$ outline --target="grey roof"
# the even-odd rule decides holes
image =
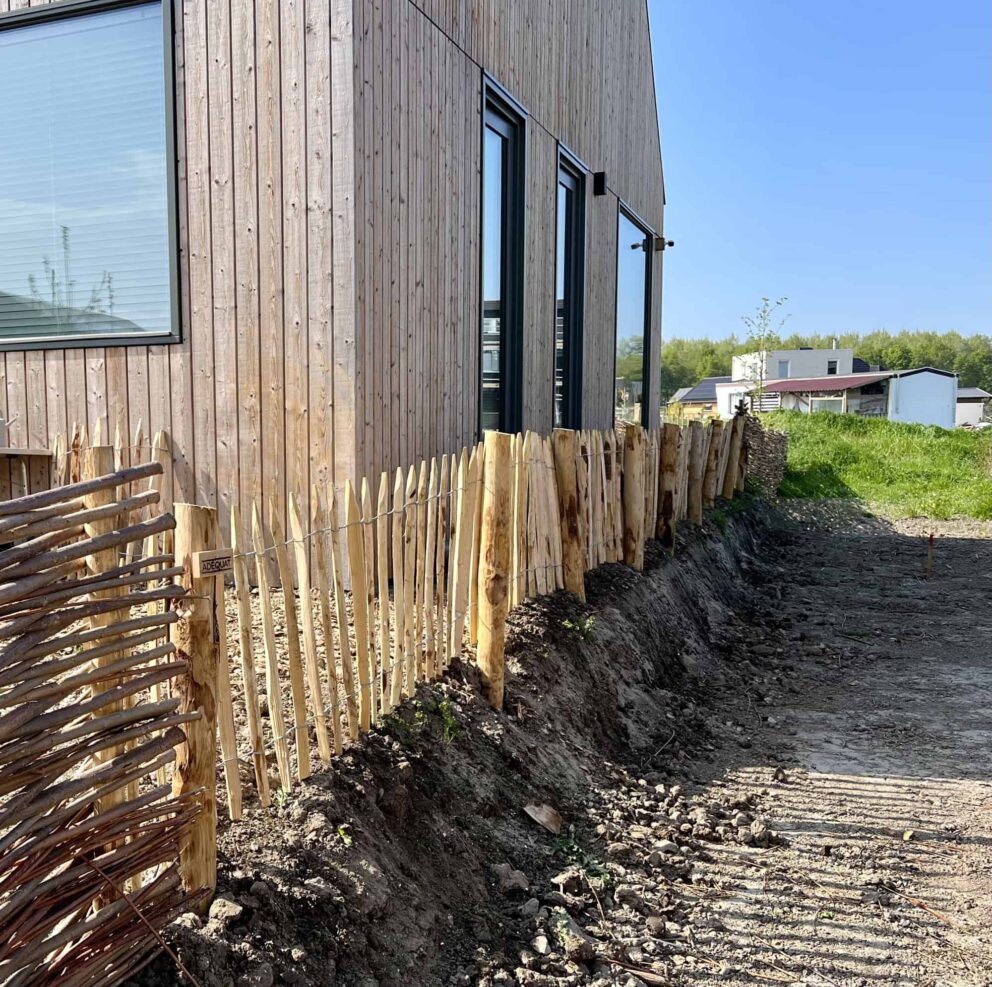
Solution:
[[[721,383],[729,383],[733,378],[729,376],[715,376],[704,378],[691,387],[680,389],[670,400],[682,403],[716,403],[716,384]]]
[[[992,398],[992,394],[979,387],[959,387],[957,391],[957,400],[984,400]]]

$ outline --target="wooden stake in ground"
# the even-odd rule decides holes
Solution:
[[[480,567],[478,619],[478,662],[486,687],[487,697],[493,708],[502,709],[504,694],[505,628],[508,603],[508,582],[511,557],[510,538],[511,497],[513,476],[510,455],[511,435],[490,430],[485,436],[485,446],[480,544]]]
[[[736,415],[732,421],[731,430],[731,436],[727,466],[723,480],[722,495],[725,499],[730,499],[734,496],[739,468],[742,439],[745,419],[743,415]]]
[[[679,426],[672,423],[663,423],[661,434],[660,465],[658,475],[659,507],[656,535],[664,547],[670,550],[674,548],[676,517],[676,506],[677,493],[676,484],[680,431]]]
[[[298,500],[295,493],[291,493],[289,501],[289,519],[293,554],[299,591],[300,614],[302,621],[306,676],[311,700],[311,709],[314,717],[319,755],[325,765],[330,762],[330,747],[324,710],[324,699],[321,684],[310,577],[310,568],[306,550],[304,530]]]
[[[365,557],[365,541],[361,516],[357,497],[350,481],[345,479],[345,503],[348,547],[352,585],[352,603],[354,619],[359,683],[359,724],[362,731],[367,731],[371,728],[372,672],[369,647],[368,593],[366,584],[367,572]]]
[[[627,423],[623,432],[623,484],[622,488],[623,510],[623,552],[624,562],[638,570],[643,570],[644,558],[645,497],[644,492],[644,431],[639,424]]]
[[[327,536],[328,518],[326,505],[320,489],[314,484],[311,496],[313,507],[312,523],[314,559],[318,582],[322,636],[324,643],[326,678],[330,701],[329,711],[325,715],[330,718],[334,741],[335,754],[340,754],[343,748],[341,720],[339,702],[339,688],[335,650],[335,636],[332,618],[331,583],[333,578],[331,557]]]
[[[96,486],[99,479],[115,472],[115,450],[109,446],[95,446],[84,450],[82,461],[82,479]],[[112,547],[86,556],[86,572],[93,575],[113,571],[118,565],[116,549]],[[107,507],[117,501],[117,487],[113,485],[102,485],[83,496],[83,507],[88,510]],[[132,784],[109,792],[98,803],[100,811],[106,811],[137,794],[137,785]],[[128,608],[92,615],[88,621],[92,629],[107,627],[127,620]],[[118,520],[111,516],[84,524],[86,538],[94,538],[113,532]],[[97,762],[109,761],[123,752],[123,747],[116,746],[95,753],[94,757]],[[119,678],[91,684],[90,690],[93,695],[113,688],[122,683]],[[99,659],[98,666],[113,665],[122,656],[117,652],[112,652]],[[94,601],[117,596],[119,591],[112,589],[93,593]],[[105,715],[125,708],[127,701],[120,701],[100,711]]]
[[[217,632],[218,662],[217,688],[218,722],[229,817],[233,822],[242,819],[242,793],[239,769],[228,651],[224,575],[216,575],[214,579],[214,613]],[[219,526],[214,535],[214,545],[221,544]]]
[[[239,639],[246,714],[257,788],[262,806],[268,806],[270,801],[268,778],[263,746],[252,639],[252,628],[248,571],[243,553],[241,519],[237,506],[233,505],[231,511],[231,534],[233,554],[233,566],[239,618]]]
[[[389,683],[390,655],[390,620],[389,569],[390,547],[389,524],[389,480],[387,472],[382,472],[380,480],[376,513],[376,555],[378,587],[379,653],[381,666],[378,673],[377,691],[380,696],[380,710],[382,716],[388,714],[392,708]]]
[[[263,631],[263,639],[266,662],[266,691],[271,725],[281,786],[284,792],[289,792],[292,784],[289,751],[282,702],[275,637],[275,630],[271,607],[271,592],[268,563],[266,556],[267,547],[257,502],[252,503],[252,532],[256,566],[259,606]]]
[[[702,423],[698,421],[689,422],[688,488],[687,519],[692,523],[701,524],[703,519],[703,482],[705,466],[705,435]]]
[[[557,479],[558,513],[560,520],[564,588],[584,601],[584,557],[581,535],[580,513],[577,490],[577,433],[573,430],[555,429],[552,436],[555,470]]]
[[[709,424],[709,441],[707,453],[703,487],[703,501],[706,508],[714,507],[717,490],[718,478],[718,466],[724,425],[723,421],[715,420]]]
[[[403,521],[405,497],[404,475],[402,469],[397,468],[393,488],[393,508],[391,538],[392,542],[393,608],[393,651],[389,682],[389,695],[390,709],[401,702],[404,670],[405,638],[405,577],[404,530]]]
[[[200,717],[185,724],[186,743],[178,748],[173,777],[173,796],[180,797],[194,792],[202,810],[182,838],[180,846],[180,871],[184,889],[191,893],[206,887],[212,894],[216,887],[217,844],[216,769],[217,734],[216,701],[218,656],[213,623],[213,576],[193,579],[191,567],[193,553],[212,549],[216,526],[215,509],[186,504],[176,504],[176,558],[184,568],[183,584],[190,594],[182,603],[182,618],[171,627],[170,636],[179,656],[188,662],[188,672],[177,677],[175,688],[180,700],[180,712],[200,712]],[[198,907],[203,912],[209,905],[209,895]]]
[[[310,777],[311,769],[305,688],[297,606],[292,567],[287,544],[277,511],[273,509],[270,513],[270,530],[273,540],[278,569],[283,592],[285,632],[294,720],[293,731],[297,754],[297,776],[301,781]]]
[[[336,618],[341,658],[341,680],[344,690],[350,740],[357,740],[359,733],[359,721],[355,690],[352,652],[349,638],[347,613],[345,597],[343,560],[339,535],[340,522],[335,489],[330,485],[328,502],[329,538],[331,546]],[[333,660],[333,656],[329,654],[329,660]]]

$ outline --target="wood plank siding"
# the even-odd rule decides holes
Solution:
[[[182,342],[178,344],[0,353],[0,415],[17,418],[10,435],[11,444],[46,445],[77,421],[113,440],[115,426],[132,438],[140,418],[146,439],[162,428],[171,435],[175,460],[175,499],[214,505],[226,530],[231,502],[239,502],[245,515],[255,497],[284,516],[288,491],[306,498],[311,484],[354,472],[354,274],[352,270],[354,73],[351,0],[177,0],[175,46]],[[0,0],[0,14],[30,4]]]
[[[608,195],[593,197],[591,176],[587,183],[584,322],[583,425],[608,428],[613,418],[613,383],[609,371],[614,356],[617,212],[620,199],[659,235],[663,228],[664,194],[646,2],[634,0],[355,0],[356,122],[356,256],[359,467],[371,475],[476,440],[478,413],[481,104],[484,72],[506,89],[526,110],[526,200],[523,401],[524,427],[547,432],[552,423],[557,155],[558,142],[593,170],[607,172]],[[654,255],[650,352],[656,356],[660,349],[661,254]],[[650,415],[658,417],[659,366],[651,359]]]
[[[592,170],[607,172],[608,194],[586,197],[583,425],[602,428],[612,423],[615,309],[617,210],[620,199],[660,235],[664,196],[645,0],[175,0],[176,116],[182,342],[170,345],[0,352],[0,416],[11,418],[10,444],[46,445],[77,421],[104,435],[169,432],[175,461],[173,498],[218,506],[225,531],[232,502],[247,516],[254,497],[283,517],[290,492],[308,501],[311,484],[369,475],[459,448],[478,438],[482,91],[485,72],[504,87],[527,111],[523,425],[546,433],[552,416],[557,148],[559,141]],[[659,352],[661,303],[660,254],[655,254],[650,352]],[[651,414],[657,415],[658,366],[651,360]],[[0,14],[29,4],[24,0],[0,0]]]

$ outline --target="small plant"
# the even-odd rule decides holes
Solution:
[[[421,732],[422,726],[418,721],[419,713],[415,716],[415,723],[411,724],[398,713],[394,712],[383,717],[382,724],[384,731],[396,741],[402,748],[408,748],[412,746]]]
[[[567,618],[562,621],[563,626],[574,633],[585,642],[592,642],[596,640],[594,632],[595,617],[592,615],[585,615],[574,619]]]
[[[350,828],[349,824],[340,824],[336,829],[338,835],[346,847],[350,847],[353,842],[353,838],[348,831]]]
[[[454,714],[454,710],[449,697],[445,696],[437,702],[436,708],[440,718],[442,731],[442,740],[445,744],[449,744],[462,735],[464,731]]]
[[[710,512],[710,519],[723,535],[726,533],[728,524],[728,514],[723,510],[717,509]]]
[[[553,842],[551,851],[552,855],[579,868],[587,881],[594,879],[598,880],[603,887],[609,887],[613,881],[612,876],[597,859],[591,856],[569,836],[557,836]]]
[[[275,793],[273,797],[274,809],[277,815],[281,816],[284,815],[291,797],[289,792],[283,788],[279,788]]]

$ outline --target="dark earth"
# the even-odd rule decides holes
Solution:
[[[949,987],[992,984],[992,784],[988,783],[992,694],[992,530],[976,522],[890,522],[866,515],[854,502],[780,505],[746,499],[713,512],[702,530],[683,525],[674,559],[651,542],[644,574],[614,564],[587,576],[587,604],[563,593],[524,605],[511,615],[506,708],[497,714],[483,703],[472,665],[455,666],[441,684],[423,688],[385,726],[266,811],[249,800],[244,821],[221,829],[219,892],[207,920],[188,914],[168,931],[169,941],[199,985],[606,985],[681,984]],[[190,982],[162,955],[136,981],[145,987]],[[561,816],[560,833],[549,832],[523,809],[543,805]],[[937,531],[932,578],[926,580],[926,535]]]

